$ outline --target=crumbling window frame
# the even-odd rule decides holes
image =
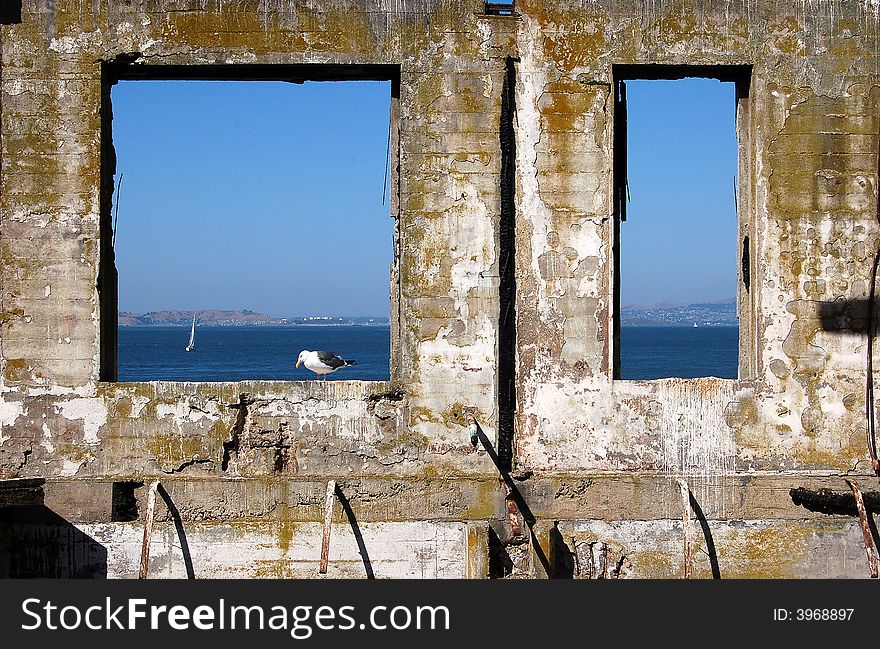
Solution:
[[[738,380],[755,378],[757,362],[756,334],[758,330],[755,290],[755,275],[757,270],[755,262],[756,222],[754,210],[753,184],[755,157],[752,147],[750,93],[753,70],[751,65],[708,65],[618,64],[612,66],[613,120],[612,147],[612,208],[613,212],[612,253],[613,260],[610,284],[613,296],[612,319],[612,356],[610,364],[612,378],[620,381],[620,223],[625,220],[628,196],[627,161],[627,127],[626,82],[634,80],[678,80],[688,78],[714,79],[734,83],[736,107],[735,126],[738,148],[738,164],[736,193],[736,210],[738,225],[737,311],[739,318]]]
[[[516,16],[515,0],[506,1],[500,0],[485,0],[484,5],[484,14],[491,16]]]
[[[112,136],[113,113],[111,95],[112,87],[120,81],[140,80],[159,81],[277,81],[302,84],[308,81],[387,81],[391,83],[389,139],[389,171],[390,175],[389,216],[394,220],[393,253],[389,284],[390,352],[390,380],[396,380],[401,366],[401,313],[400,254],[401,250],[400,201],[400,111],[401,66],[392,64],[274,64],[158,65],[138,63],[139,55],[124,55],[102,63],[100,210],[99,243],[99,264],[96,287],[99,303],[99,382],[118,382],[118,280],[113,243],[113,226],[112,213],[115,187],[116,157]]]

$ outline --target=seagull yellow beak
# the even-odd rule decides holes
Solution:
[[[296,363],[296,368],[298,368],[300,366],[301,362],[302,361],[298,359]]]

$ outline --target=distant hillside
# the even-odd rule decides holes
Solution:
[[[198,323],[204,325],[244,325],[267,324],[281,324],[282,321],[265,314],[246,310],[234,311],[205,310],[201,311],[157,311],[140,314],[138,313],[120,312],[118,317],[119,325],[190,325],[194,314]]]
[[[660,304],[656,305],[625,305],[621,307],[621,324],[632,326],[693,326],[694,322],[701,326],[738,326],[735,297],[721,302],[681,305]]]
[[[122,326],[189,326],[195,313],[197,325],[208,326],[307,325],[339,326],[346,325],[380,326],[389,324],[389,318],[369,317],[305,316],[290,318],[276,318],[265,314],[244,309],[237,311],[207,310],[197,311],[155,311],[146,313],[118,312],[118,324]]]

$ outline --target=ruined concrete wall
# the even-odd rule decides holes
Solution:
[[[24,0],[21,20],[0,27],[0,479],[47,478],[40,505],[76,524],[72,543],[106,547],[111,576],[131,576],[145,488],[134,489],[134,519],[112,519],[110,484],[163,478],[190,536],[200,575],[307,575],[326,479],[339,479],[370,546],[398,547],[401,563],[376,550],[376,575],[441,577],[564,574],[603,546],[616,553],[620,576],[676,576],[681,512],[675,477],[686,476],[707,518],[724,576],[861,576],[859,530],[851,517],[810,513],[794,505],[787,492],[795,486],[843,488],[840,472],[868,473],[864,426],[864,317],[872,255],[878,247],[876,154],[880,93],[877,2],[836,0],[773,4],[736,0],[518,2],[515,16],[488,16],[476,0],[206,1]],[[109,384],[101,380],[100,250],[106,239],[113,148],[101,137],[108,115],[106,62],[153,75],[198,65],[235,75],[237,67],[316,64],[396,66],[400,91],[394,105],[396,251],[392,277],[392,381]],[[740,220],[753,239],[751,293],[741,297],[743,378],[617,382],[614,378],[613,66],[619,64],[752,65],[748,105],[741,105]],[[514,427],[500,433],[499,376],[500,320],[515,310]],[[163,523],[157,571],[181,575],[170,523]],[[506,162],[515,213],[502,216],[502,139],[512,131],[516,156]],[[224,546],[262,548],[260,569],[244,569]],[[515,267],[502,269],[503,218],[514,225]],[[511,442],[514,473],[500,481],[492,454]],[[489,450],[471,447],[467,414],[475,414]],[[332,575],[359,575],[355,554]],[[513,272],[516,294],[500,294],[504,272]],[[438,539],[419,555],[415,539]],[[521,524],[532,524],[534,534],[517,535]],[[339,531],[351,523],[337,510]]]
[[[138,471],[221,470],[223,444],[236,445],[237,406],[249,387],[233,384],[191,386],[160,383],[125,387],[100,384],[100,271],[102,142],[102,63],[135,57],[135,66],[342,64],[389,64],[400,68],[400,103],[395,105],[400,189],[392,205],[399,235],[393,281],[395,385],[394,407],[372,408],[392,386],[382,383],[331,388],[330,403],[317,397],[301,422],[295,413],[317,388],[294,384],[270,387],[266,397],[276,403],[272,425],[298,437],[319,433],[328,451],[324,460],[308,466],[292,461],[288,469],[336,473],[369,468],[419,471],[428,466],[473,471],[475,461],[464,424],[465,409],[477,413],[488,435],[494,432],[497,299],[496,195],[498,86],[501,73],[494,58],[514,45],[509,33],[496,38],[476,14],[477,7],[458,2],[321,4],[288,2],[191,3],[74,3],[24,3],[22,23],[3,27],[4,212],[3,317],[3,439],[0,470],[5,476],[123,474]],[[387,460],[351,463],[346,457],[353,438],[368,445],[380,441],[383,450],[361,452]],[[247,466],[242,455],[230,470],[233,475],[273,470],[260,458]],[[112,147],[102,161],[112,174]]]
[[[519,33],[518,169],[520,182],[517,241],[519,368],[521,404],[517,437],[518,458],[532,469],[670,470],[701,475],[757,470],[869,470],[864,431],[865,303],[873,254],[877,247],[876,198],[878,103],[877,5],[869,2],[736,3],[726,2],[640,3],[523,3]],[[714,380],[612,381],[613,254],[612,157],[613,65],[753,65],[747,112],[740,109],[740,219],[752,228],[752,312],[740,313],[743,324],[752,323],[754,342],[745,331],[741,347],[754,374],[735,381]]]

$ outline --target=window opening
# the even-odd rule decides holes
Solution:
[[[747,68],[692,70],[659,66],[618,66],[615,70],[613,192],[615,220],[614,290],[615,330],[614,360],[615,378],[645,380],[672,377],[692,378],[710,376],[731,379],[743,374],[743,354],[749,355],[751,262],[750,229],[740,194],[743,174],[739,174],[742,138],[747,122],[743,113],[749,77]]]
[[[515,12],[515,2],[507,2],[495,0],[486,0],[485,5],[485,13],[488,15],[513,16]]]
[[[309,81],[187,79],[181,79],[125,79],[111,84],[104,101],[112,104],[112,148],[105,147],[105,192],[111,196],[102,209],[103,233],[112,249],[103,252],[102,328],[115,329],[102,337],[102,380],[149,381],[311,380],[317,375],[295,363],[301,350],[328,351],[358,361],[326,378],[334,379],[389,380],[391,312],[397,297],[389,294],[389,268],[394,273],[395,210],[390,157],[397,148],[393,115],[398,84],[392,79],[327,80]],[[116,298],[118,323],[107,324]],[[109,290],[113,273],[118,273],[118,293]]]

